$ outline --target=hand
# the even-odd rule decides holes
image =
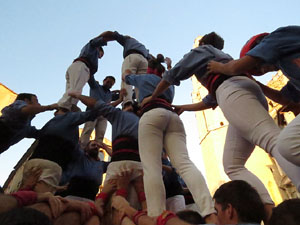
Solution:
[[[174,106],[174,111],[179,115],[181,115],[185,110],[181,107],[183,106],[177,105],[172,105],[173,108]]]
[[[115,40],[113,37],[114,32],[110,31],[107,31],[103,32],[101,35],[100,33],[100,37],[103,37],[103,40],[106,41],[106,42]]]
[[[83,223],[89,219],[93,214],[93,212],[91,206],[87,203],[75,200],[69,200],[68,203],[68,211],[78,211],[80,213],[81,217],[81,223]]]
[[[152,96],[147,96],[149,97],[144,98],[142,102],[141,103],[141,107],[142,107],[152,100]]]
[[[25,189],[32,190],[38,181],[43,170],[39,167],[32,167],[23,175],[24,179],[22,180],[22,184],[20,188],[21,189]]]
[[[281,110],[280,109],[279,113],[289,112],[289,111],[293,112],[293,113],[296,117],[300,112],[300,104],[298,103],[290,103],[287,105],[283,106]]]
[[[207,66],[207,71],[208,69],[209,74],[216,74],[224,72],[222,70],[222,68],[224,64],[219,62],[214,61],[210,61]]]
[[[74,91],[70,91],[69,93],[68,91],[68,95],[74,98],[78,98],[77,99],[81,96],[81,93],[79,92]]]
[[[95,200],[95,205],[97,213],[98,216],[101,217],[104,215],[104,209],[105,201],[104,203],[103,199],[100,198]]]
[[[58,196],[53,196],[53,195],[48,197],[48,203],[50,207],[53,218],[57,218],[58,217],[64,212],[67,207],[68,200],[62,197]]]
[[[172,60],[168,57],[166,57],[165,60],[166,65],[167,63],[167,68],[170,69],[173,67],[171,66]]]
[[[48,105],[48,109],[46,110],[55,110],[59,108],[57,107],[59,107],[57,103],[53,103],[55,104]]]
[[[124,96],[127,96],[127,90],[124,88],[123,87],[120,91],[120,97],[118,98],[123,99]]]
[[[108,194],[109,194],[115,191],[117,187],[117,180],[115,179],[109,179],[111,180],[107,180],[104,185],[102,189],[102,192],[104,192]]]

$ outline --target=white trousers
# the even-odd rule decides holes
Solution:
[[[131,73],[134,74],[143,74],[147,73],[148,63],[148,62],[142,55],[134,53],[135,54],[131,54],[126,57],[125,58],[122,65],[122,76],[126,71],[127,69],[131,70]],[[125,88],[127,92],[127,96],[124,96],[123,101],[132,100],[133,90],[132,91],[132,86],[127,84],[122,79],[121,85],[121,89],[124,88]],[[139,89],[135,88],[136,97],[138,100],[138,90]]]
[[[89,121],[85,123],[80,139],[81,147],[84,149],[87,145],[90,140],[90,137],[94,129],[95,129],[95,140],[98,142],[103,142],[103,140],[107,126],[107,119],[102,116],[99,116],[96,120],[92,121]]]
[[[229,123],[224,149],[223,160],[224,170],[231,180],[244,180],[253,186],[257,190],[265,204],[274,204],[267,190],[261,181],[244,166],[250,156],[254,149],[255,145],[257,145],[271,154],[296,186],[300,185],[300,168],[289,162],[280,155],[276,147],[276,143],[280,130],[268,113],[267,109],[268,107],[267,101],[260,88],[255,82],[246,77],[240,77],[236,76],[224,81],[218,88],[216,92],[217,101],[225,116]]]
[[[139,148],[144,174],[144,182],[146,199],[149,216],[159,216],[166,208],[166,197],[162,174],[162,149],[165,148],[168,155],[173,166],[186,183],[188,188],[192,194],[196,203],[201,210],[201,215],[204,217],[215,212],[214,205],[204,178],[200,172],[189,158],[186,143],[186,136],[183,124],[179,117],[176,113],[170,111],[163,108],[155,108],[145,113],[141,118],[139,124]]]
[[[279,151],[281,155],[289,161],[298,166],[300,166],[300,115],[299,115],[285,127],[280,134],[278,138],[277,146]],[[300,189],[298,185],[298,190]]]
[[[167,199],[166,200],[166,210],[171,211],[175,213],[177,213],[178,212],[186,209],[184,196],[182,195],[176,195],[171,197]]]
[[[70,91],[74,91],[82,93],[83,88],[85,84],[86,84],[90,77],[90,71],[88,67],[84,63],[80,61],[76,61],[70,65],[66,73],[66,90],[62,98],[57,102],[60,107],[64,107],[70,110],[72,105],[76,105],[78,103],[78,99],[73,98],[67,95]]]

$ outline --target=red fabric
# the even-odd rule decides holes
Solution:
[[[119,189],[116,191],[116,195],[119,196],[121,196],[125,198],[127,197],[128,193],[126,189]]]
[[[97,210],[95,204],[92,202],[87,202],[91,208],[92,210],[93,215],[97,215]]]
[[[95,199],[97,200],[98,199],[102,199],[105,203],[108,197],[108,194],[104,192],[102,192],[98,194]]]
[[[165,225],[169,219],[176,217],[178,217],[172,212],[168,211],[164,211],[158,218],[157,216],[157,223],[155,224],[160,225]]]
[[[37,193],[33,191],[20,191],[10,194],[12,196],[16,198],[18,202],[19,207],[21,207],[34,204],[37,200]]]
[[[136,224],[138,224],[138,219],[142,216],[147,215],[147,212],[145,211],[137,211],[132,217],[132,221]]]
[[[241,50],[240,54],[240,58],[241,58],[246,55],[246,53],[257,45],[258,43],[257,41],[261,38],[268,35],[270,33],[262,33],[257,35],[256,35],[250,38],[247,42],[243,47]]]
[[[143,191],[141,192],[139,192],[138,195],[139,202],[143,202],[146,201],[145,192]]]

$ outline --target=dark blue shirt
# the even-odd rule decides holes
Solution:
[[[98,111],[98,113],[104,117],[111,123],[112,127],[112,141],[114,141],[116,137],[120,136],[121,135],[125,135],[133,137],[137,139],[138,139],[138,131],[139,117],[134,114],[135,113],[123,111],[119,109],[107,104],[100,100],[96,103],[96,107]]]
[[[60,184],[61,183],[63,185],[67,183],[71,180],[72,177],[83,177],[90,180],[94,181],[100,186],[102,182],[102,177],[104,172],[105,173],[107,169],[109,162],[105,162],[100,160],[96,161],[97,160],[92,159],[88,156],[85,153],[82,149],[75,149],[77,150],[73,153],[76,155],[75,160],[74,160],[70,163],[65,171],[64,170],[62,176]]]
[[[149,57],[149,50],[142,44],[135,39],[131,37],[122,35],[115,31],[114,33],[114,37],[117,42],[121,45],[124,47],[123,54],[124,59],[128,54],[128,51],[133,50],[135,50],[142,54],[147,60]]]
[[[17,143],[21,140],[26,137],[29,138],[37,138],[39,135],[39,131],[33,126],[31,126],[31,120],[35,117],[31,117],[25,116],[21,113],[21,109],[26,106],[27,106],[27,102],[20,100],[16,100],[16,101],[2,109],[2,114],[0,118],[1,122],[5,124],[9,129],[12,135],[10,136],[9,140],[5,140],[5,143],[1,143],[1,147],[0,152],[1,152],[7,149],[12,145],[13,145]]]
[[[104,41],[102,37],[97,37],[89,41],[82,49],[79,56],[85,58],[89,63],[91,67],[90,69],[91,75],[92,75],[97,72],[98,68],[98,67],[99,47],[107,45],[107,42]]]
[[[112,94],[110,90],[106,88],[102,85],[101,85],[95,80],[94,76],[91,76],[88,82],[88,83],[90,87],[90,97],[91,97],[97,100],[101,100],[100,99],[106,103],[110,103],[112,99]]]
[[[265,62],[276,66],[282,71],[284,75],[288,77],[292,86],[300,92],[300,26],[288,26],[279,28],[268,35],[257,45],[246,54],[247,55],[259,58]]]
[[[138,88],[139,90],[139,102],[142,102],[143,99],[151,95],[161,80],[161,78],[156,75],[152,74],[148,74],[138,75],[130,74],[132,75],[127,75],[125,79],[126,83],[134,86]],[[162,93],[161,97],[162,97],[170,103],[172,103],[174,96],[174,94],[175,90],[173,85],[171,85],[167,90]]]

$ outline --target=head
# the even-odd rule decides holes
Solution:
[[[269,222],[270,225],[280,225],[284,224],[293,225],[298,225],[300,220],[300,213],[299,215],[300,209],[300,199],[288,199],[290,200],[286,200],[273,209],[272,215]]]
[[[204,219],[198,212],[191,210],[183,210],[176,213],[176,214],[179,218],[180,219],[190,224],[205,224],[205,220]]]
[[[133,104],[132,100],[128,100],[122,103],[122,111],[133,112],[134,111]]]
[[[260,198],[260,197],[256,190],[246,182],[241,180],[234,180],[226,183],[220,186],[215,193],[213,197],[215,201],[215,208],[217,212],[217,215],[221,225],[224,224],[251,223],[260,223],[265,216],[264,211],[264,205]]]
[[[260,43],[269,33],[260,33],[262,34],[258,34],[250,38],[243,47],[240,52],[240,58],[246,56],[247,52],[248,52]],[[256,63],[258,64],[250,70],[252,71],[248,71],[248,74],[257,76],[265,74],[265,73],[278,70],[278,69],[276,66],[268,64],[262,61],[260,63]]]
[[[100,143],[94,140],[90,140],[84,150],[85,151],[87,155],[96,160],[98,160],[98,156],[99,150],[101,146]]]
[[[104,80],[103,81],[103,86],[108,89],[112,88],[112,87],[115,83],[115,78],[112,76],[106,76]]]
[[[216,48],[220,50],[222,50],[224,46],[224,42],[223,38],[219,36],[219,35],[214,32],[211,32],[211,33],[204,35],[199,41],[199,46],[204,45],[211,45]]]
[[[164,71],[165,71],[165,67],[160,63],[163,63],[165,59],[163,55],[158,53],[156,58],[154,57],[148,61],[148,66],[147,73],[152,74],[154,74],[160,77],[161,77]]]
[[[38,101],[38,99],[36,95],[35,94],[27,93],[20,93],[16,98],[16,100],[20,100],[24,101],[28,104],[33,105],[40,105]]]
[[[40,159],[31,159],[25,163],[23,174],[23,180],[27,178],[30,173],[31,169],[35,167],[38,167],[42,169],[42,174],[41,174],[37,183],[34,188],[34,191],[38,193],[50,192],[55,193],[57,189],[61,189],[58,185],[60,181],[62,173],[62,168],[56,163],[48,160]]]
[[[97,49],[99,49],[99,53],[98,58],[101,59],[104,55],[104,51],[102,47],[101,46]]]
[[[60,115],[62,115],[66,113],[70,112],[70,110],[66,108],[62,107],[58,107],[58,108],[54,113],[55,116]]]

